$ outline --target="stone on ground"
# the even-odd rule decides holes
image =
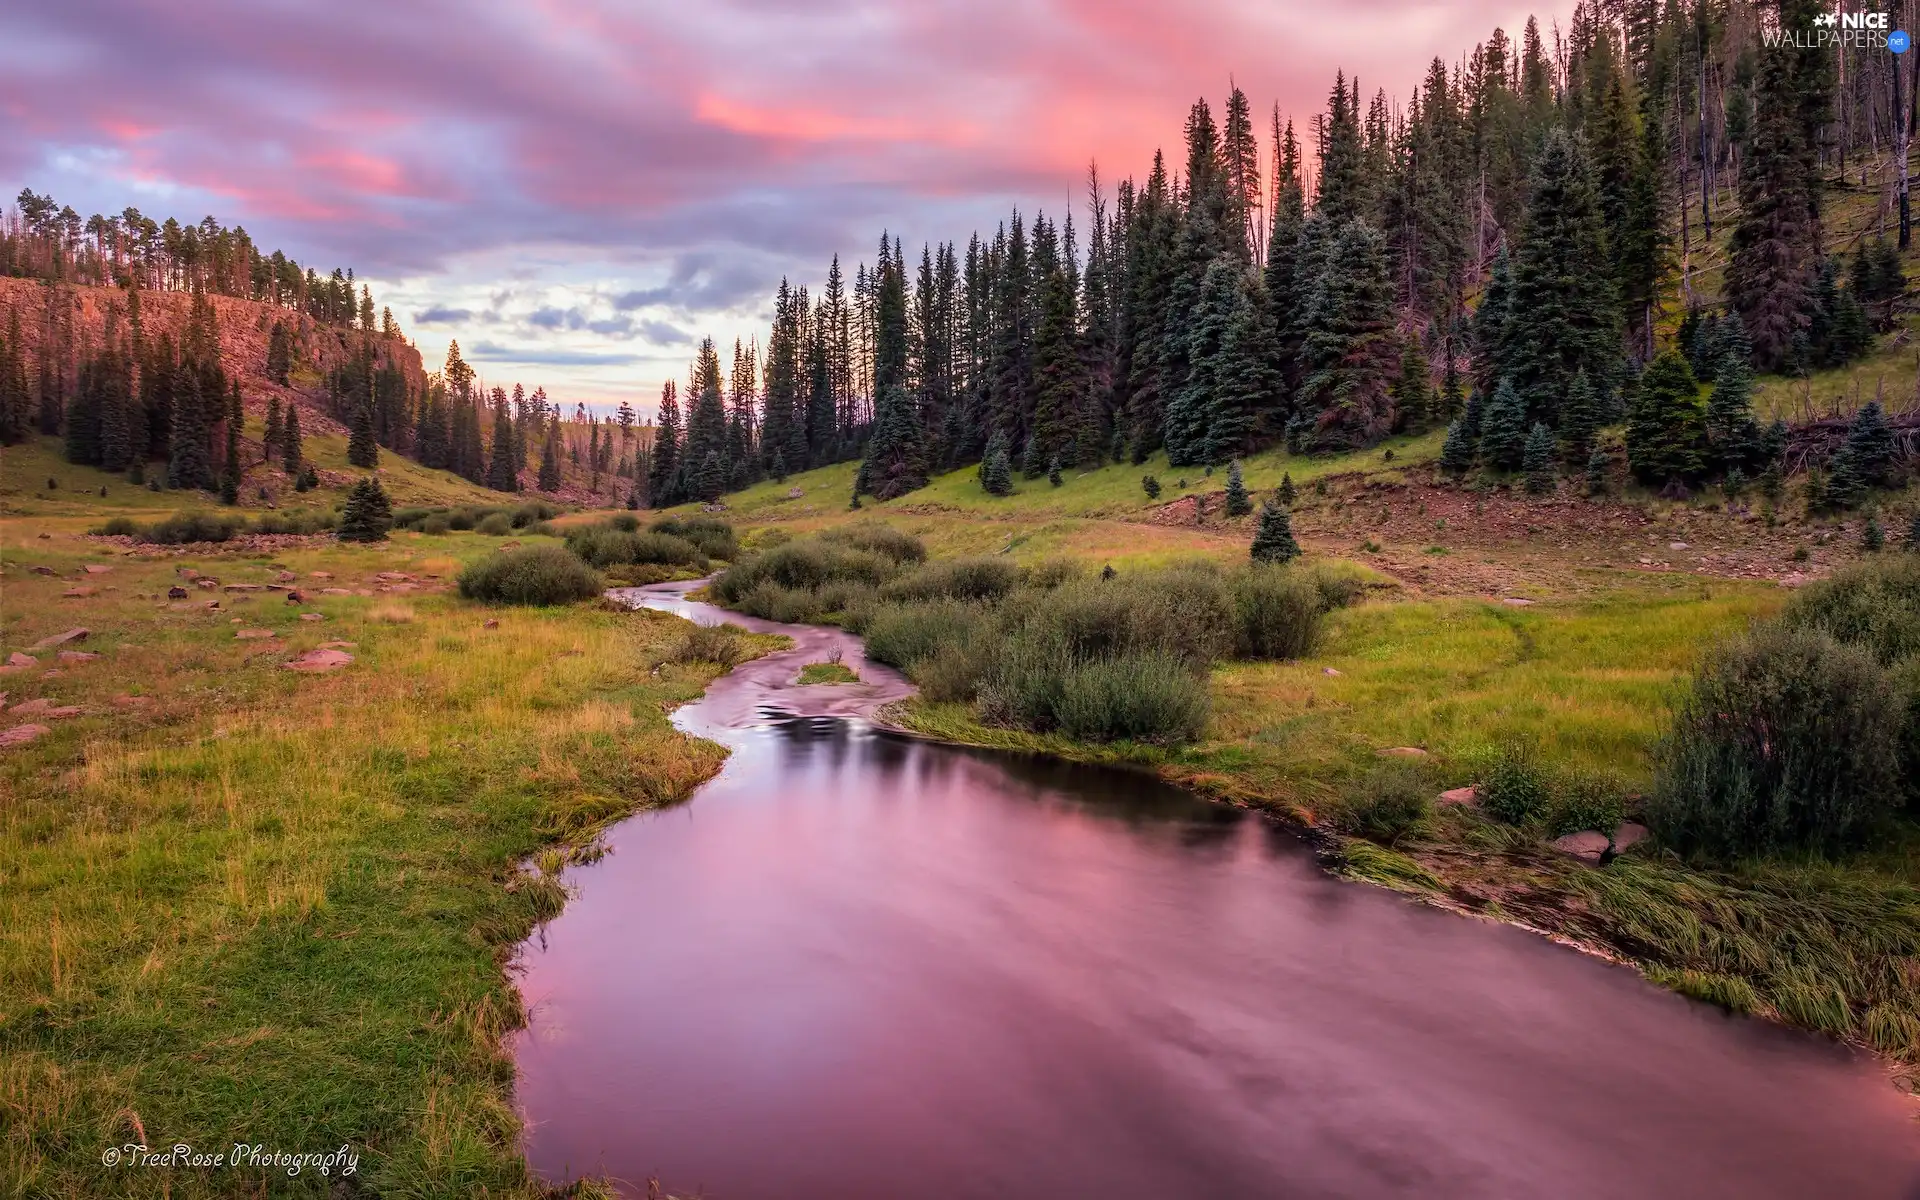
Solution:
[[[1440,794],[1438,801],[1442,804],[1464,804],[1469,805],[1478,803],[1477,789],[1475,785],[1470,785],[1449,790]]]
[[[49,727],[44,725],[28,723],[0,731],[0,748],[4,748],[21,745],[29,742],[41,735],[49,732]]]
[[[286,669],[314,673],[330,671],[349,664],[353,661],[353,657],[341,650],[323,647],[311,650],[284,665]]]
[[[90,635],[90,630],[81,627],[77,627],[40,640],[28,648],[34,650],[42,650],[74,642],[83,641]]]
[[[1589,830],[1571,834],[1553,840],[1552,845],[1556,849],[1585,861],[1599,863],[1611,844],[1607,834]]]

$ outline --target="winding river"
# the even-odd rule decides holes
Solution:
[[[550,1180],[604,1171],[639,1196],[652,1176],[673,1192],[721,1200],[890,1197],[1419,1198],[1920,1198],[1920,1124],[1874,1064],[1825,1042],[1698,1004],[1521,930],[1452,915],[1326,875],[1294,835],[1260,816],[1206,803],[1144,776],[927,744],[878,731],[862,717],[909,687],[841,631],[745,619],[684,598],[690,583],[624,591],[633,603],[794,637],[796,648],[741,666],[675,715],[678,726],[732,747],[725,770],[682,807],[639,815],[610,831],[606,858],[568,873],[578,897],[524,949],[522,988],[532,1016],[516,1047],[529,1162]],[[800,687],[795,675],[837,646],[862,684]]]

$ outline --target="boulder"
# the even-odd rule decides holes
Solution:
[[[306,612],[299,614],[299,619],[303,621],[320,621],[325,619],[323,614],[315,612]]]
[[[1530,606],[1535,603],[1533,600],[1517,597],[1507,597],[1502,600],[1503,604],[1511,606],[1520,607]]]
[[[26,668],[38,665],[38,661],[36,657],[18,652],[14,652],[8,656],[6,665],[18,668]]]
[[[499,620],[496,618],[490,618],[483,622],[483,629],[495,629],[499,627]]]
[[[1408,746],[1379,749],[1378,754],[1382,756],[1398,757],[1416,759],[1428,757],[1428,752],[1421,748]]]
[[[1333,677],[1339,677],[1342,673],[1338,669],[1330,667],[1325,667],[1322,672],[1324,676]]]
[[[152,703],[152,698],[144,695],[133,695],[122,693],[113,697],[111,702],[117,707],[130,709],[144,707]]]
[[[57,658],[61,663],[80,663],[95,660],[101,657],[99,653],[63,650],[58,653]]]
[[[332,573],[325,571],[314,571],[309,573],[310,578],[322,580],[329,580],[333,578]]]
[[[189,594],[186,589],[178,586],[173,586],[168,589],[167,596],[168,600],[183,600],[187,598]]]
[[[49,732],[49,726],[29,723],[15,726],[0,732],[0,749],[21,745],[29,742],[41,735]]]
[[[354,594],[349,589],[328,587],[321,589],[321,594],[328,595],[346,596]]]
[[[224,592],[243,593],[251,593],[266,590],[262,585],[250,584],[228,584],[223,587]]]
[[[177,568],[176,573],[179,578],[190,582],[196,580],[200,574],[195,568],[182,566],[184,567]]]
[[[1648,836],[1649,830],[1645,825],[1634,822],[1623,822],[1615,830],[1612,837],[1613,848],[1615,853],[1623,852],[1633,845],[1643,840]]]
[[[84,566],[84,571],[88,574],[102,574],[107,573],[113,570],[112,565],[96,564],[88,564]]]
[[[191,581],[198,587],[208,590],[215,590],[220,586],[218,580],[208,576],[198,576]]]
[[[57,646],[86,640],[90,633],[89,629],[77,627],[40,640],[28,648],[34,650],[50,649]]]
[[[300,592],[296,590],[288,591],[285,602],[288,604],[296,606],[305,603],[305,596]]]
[[[60,706],[45,698],[38,698],[14,706],[11,711],[14,716],[33,716],[51,719],[60,719],[79,715],[83,710],[77,706]]]
[[[286,669],[314,673],[330,671],[348,665],[353,661],[353,657],[341,650],[323,647],[306,652],[285,665]]]
[[[54,576],[56,573],[53,568],[42,565],[37,565],[31,568],[31,573],[46,576]]]
[[[1551,843],[1555,849],[1590,863],[1598,864],[1609,849],[1610,840],[1607,834],[1589,830],[1570,834],[1556,839]]]
[[[67,589],[63,594],[63,598],[87,598],[97,594],[97,589],[90,586],[77,586]]]
[[[1477,787],[1473,785],[1449,790],[1440,794],[1437,801],[1442,804],[1461,804],[1470,805],[1478,803]]]
[[[297,575],[291,571],[283,570],[277,573],[275,577],[275,582],[282,584],[292,584],[297,582]]]
[[[275,632],[267,629],[251,628],[236,631],[236,638],[240,640],[253,640],[270,639],[277,636]]]

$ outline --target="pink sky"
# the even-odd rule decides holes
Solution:
[[[1157,145],[1176,152],[1186,108],[1202,94],[1217,106],[1236,80],[1264,115],[1276,101],[1304,132],[1339,67],[1402,101],[1435,55],[1453,64],[1499,25],[1515,36],[1534,10],[1547,37],[1571,7],[1363,0],[1342,4],[1231,0],[994,0],[844,3],[792,0],[649,3],[541,0],[515,5],[430,0],[67,0],[0,9],[0,186],[51,193],[85,213],[137,206],[153,217],[215,215],[323,270],[352,265],[436,362],[454,336],[486,376],[597,403],[650,402],[704,333],[730,342],[758,330],[780,276],[816,287],[836,250],[848,264],[870,256],[884,226],[912,247],[992,228],[1010,208],[1079,209],[1090,157],[1108,180],[1144,171]]]

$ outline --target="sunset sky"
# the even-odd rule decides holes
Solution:
[[[701,334],[730,342],[760,332],[780,276],[817,288],[830,255],[871,260],[882,227],[898,232],[917,261],[919,244],[990,228],[1011,208],[1079,209],[1090,157],[1108,180],[1143,172],[1156,145],[1176,150],[1187,105],[1203,94],[1217,107],[1234,78],[1264,115],[1276,101],[1304,132],[1339,67],[1402,100],[1435,54],[1453,63],[1498,25],[1516,35],[1534,10],[1549,41],[1571,7],[1371,0],[1341,4],[1246,0],[929,0],[881,3],[742,0],[665,3],[244,0],[65,0],[0,6],[0,185],[51,194],[85,214],[136,206],[154,218],[215,216],[323,271],[352,265],[436,366],[453,336],[489,382],[543,384],[556,399],[651,406],[665,377],[679,378]]]

